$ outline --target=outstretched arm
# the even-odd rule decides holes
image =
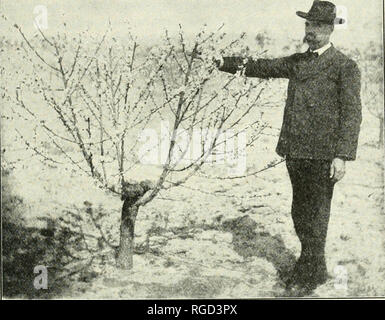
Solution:
[[[292,73],[293,65],[293,56],[288,57],[279,58],[273,59],[256,59],[254,60],[249,58],[235,57],[224,57],[222,61],[217,61],[217,64],[220,71],[222,71],[234,74],[240,70],[244,70],[246,77],[255,77],[267,79],[270,78],[290,78]]]

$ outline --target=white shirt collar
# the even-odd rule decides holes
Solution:
[[[329,42],[329,43],[320,48],[313,51],[311,52],[315,52],[318,53],[319,57],[321,55],[328,49],[332,46],[331,42]]]

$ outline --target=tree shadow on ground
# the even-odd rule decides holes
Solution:
[[[3,221],[2,226],[3,272],[3,295],[7,298],[38,299],[50,299],[59,296],[63,292],[71,287],[72,283],[71,279],[75,277],[81,282],[89,282],[98,275],[88,270],[92,261],[83,261],[72,256],[69,252],[69,239],[75,236],[67,230],[53,230],[44,228],[26,227],[23,224]],[[41,271],[34,272],[35,266],[43,266],[47,268],[47,288],[35,288],[34,284],[35,278],[41,275]],[[72,265],[77,267],[67,268]]]
[[[237,284],[237,280],[229,277],[219,276],[196,277],[192,276],[188,276],[171,285],[167,285],[155,282],[145,283],[140,282],[110,278],[104,279],[104,284],[106,287],[117,288],[122,288],[121,296],[127,298],[163,299],[175,298],[202,299],[213,298],[221,293],[226,288],[234,286]]]
[[[247,258],[255,256],[266,260],[271,263],[277,271],[279,280],[276,287],[269,291],[269,296],[285,294],[278,286],[284,287],[284,282],[289,275],[295,263],[295,256],[290,250],[286,248],[281,236],[272,236],[270,233],[263,231],[263,227],[247,216],[221,221],[221,219],[216,223],[209,225],[200,225],[199,227],[206,230],[216,230],[232,233],[232,240],[233,250],[243,257]],[[174,298],[203,299],[216,297],[221,295],[224,291],[233,293],[234,287],[237,293],[242,295],[242,288],[236,288],[240,283],[240,279],[229,276],[219,275],[205,276],[201,276],[199,271],[186,276],[172,284],[158,283],[154,281],[146,282],[132,281],[132,279],[124,279],[124,277],[109,277],[104,279],[103,285],[108,288],[120,289],[119,294],[119,298],[132,298],[161,299]],[[184,227],[173,231],[183,239],[189,227]],[[254,286],[245,279],[245,286],[249,287]],[[155,255],[161,257],[161,253]],[[157,230],[158,233],[163,230]]]
[[[34,278],[39,275],[34,273],[34,267],[41,265],[47,266],[45,263],[45,256],[50,245],[49,241],[40,240],[40,233],[38,229],[34,228],[28,228],[24,227],[20,224],[12,223],[3,221],[2,227],[3,255],[3,293],[6,298],[49,298],[54,293],[49,282],[48,283],[48,289],[36,289],[34,286]],[[51,271],[48,265],[48,281],[51,277]]]
[[[245,216],[223,221],[222,228],[224,231],[231,232],[233,236],[232,245],[233,243],[233,249],[242,257],[246,258],[254,256],[265,259],[272,264],[277,271],[278,276],[281,281],[285,282],[294,266],[296,258],[291,250],[287,249],[280,235],[272,235],[264,230],[262,225],[260,225],[247,215]]]
[[[71,249],[73,249],[79,235],[74,233],[68,229],[58,227],[55,221],[50,218],[43,218],[47,227],[41,228],[28,226],[23,218],[27,211],[27,207],[21,198],[11,193],[11,189],[7,180],[9,173],[2,172],[2,231],[1,235],[2,243],[2,258],[3,264],[2,275],[3,296],[8,299],[49,299],[57,296],[71,285],[66,267],[71,263],[76,262],[77,265],[84,265],[83,269],[69,270],[83,277],[86,273],[87,264],[85,264],[71,255]],[[47,289],[41,288],[35,288],[34,281],[38,276],[42,275],[41,270],[34,271],[36,266],[43,266],[47,268]],[[41,281],[36,283],[43,284]]]

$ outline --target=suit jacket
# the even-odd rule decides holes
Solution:
[[[223,65],[219,70],[234,73],[243,68],[246,76],[264,78],[285,78],[289,79],[287,99],[283,118],[283,122],[276,151],[281,157],[288,156],[294,158],[317,159],[330,160],[337,157],[347,160],[355,160],[360,126],[362,120],[360,91],[361,87],[361,75],[356,63],[332,46],[319,57],[311,57],[309,53],[298,53],[286,57],[274,59],[249,59],[244,65],[244,59],[239,57],[225,57]]]

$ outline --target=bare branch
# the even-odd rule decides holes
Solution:
[[[42,62],[53,70],[57,72],[59,72],[61,71],[57,68],[48,63],[40,54],[30,42],[26,37],[19,26],[16,23],[14,26],[19,32],[28,46]]]

